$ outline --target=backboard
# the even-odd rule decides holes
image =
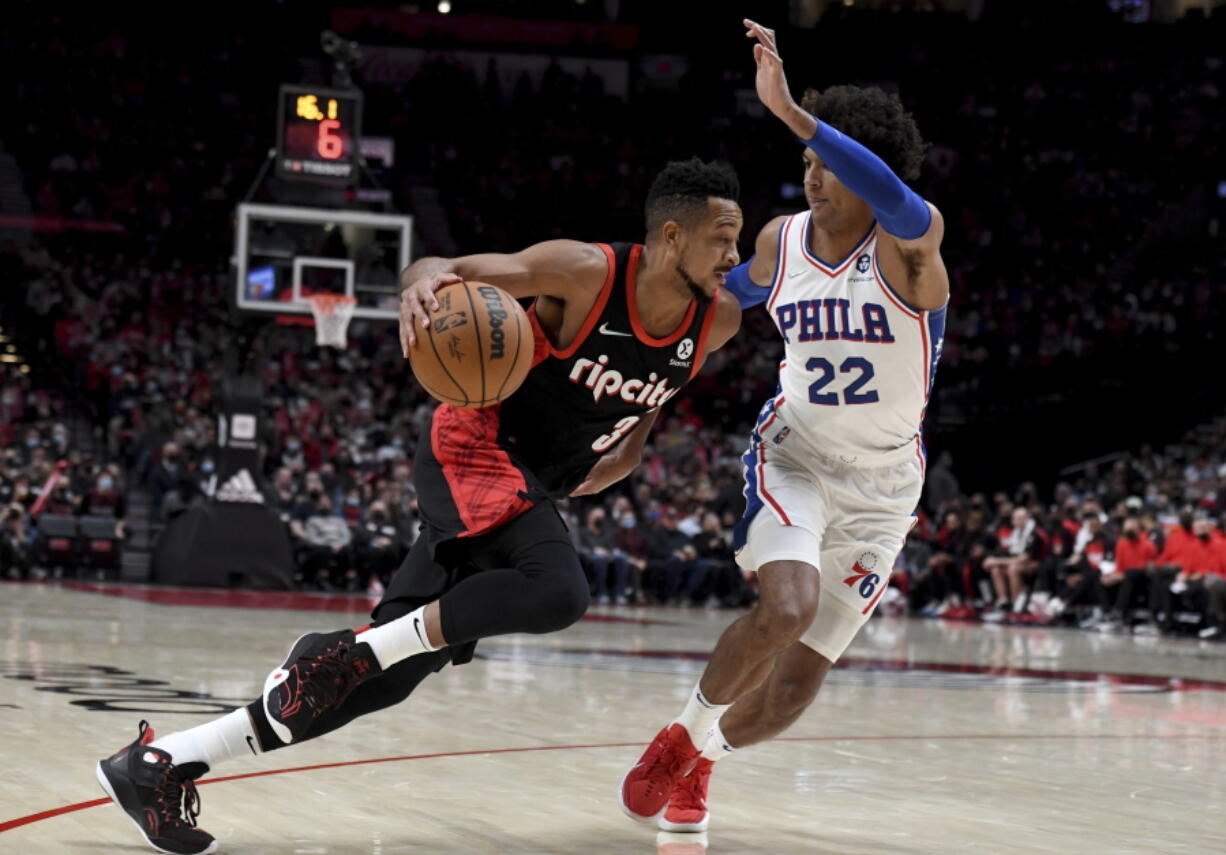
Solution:
[[[347,210],[243,203],[238,206],[235,243],[236,305],[240,311],[284,315],[312,315],[306,295],[324,292],[346,294],[358,300],[353,317],[393,321],[398,318],[398,279],[410,260],[412,217]]]

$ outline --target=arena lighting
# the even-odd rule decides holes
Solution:
[[[448,14],[451,10],[452,6],[449,0],[440,0],[437,6],[438,12],[442,14]]]
[[[0,363],[22,363],[21,357],[13,354],[0,355]]]

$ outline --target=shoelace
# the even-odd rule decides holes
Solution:
[[[682,773],[690,762],[683,758],[680,753],[671,748],[665,748],[650,769],[647,776],[649,782],[655,789],[664,789],[671,786],[678,775]]]
[[[304,698],[316,717],[340,703],[358,683],[358,676],[352,664],[352,651],[349,645],[340,642],[335,650],[328,648],[322,655],[315,657],[301,657],[299,661],[306,667]]]
[[[684,810],[705,811],[706,809],[704,794],[710,774],[710,770],[704,771],[696,767],[693,772],[679,782],[670,801],[670,806]]]
[[[157,791],[164,821],[172,823],[184,823],[190,827],[196,827],[202,803],[194,781],[183,776],[173,764],[168,764],[163,778],[162,785]]]

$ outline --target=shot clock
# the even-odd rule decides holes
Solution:
[[[358,90],[345,90],[285,84],[280,87],[277,156],[277,174],[286,178],[298,178],[339,183],[351,183],[356,177],[358,149],[361,127],[362,96]]]

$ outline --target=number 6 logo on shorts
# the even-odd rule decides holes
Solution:
[[[852,568],[852,574],[844,579],[843,583],[851,589],[859,585],[858,592],[862,598],[867,599],[871,598],[881,580],[879,576],[873,571],[878,563],[878,558],[874,553],[866,551],[860,555]]]

